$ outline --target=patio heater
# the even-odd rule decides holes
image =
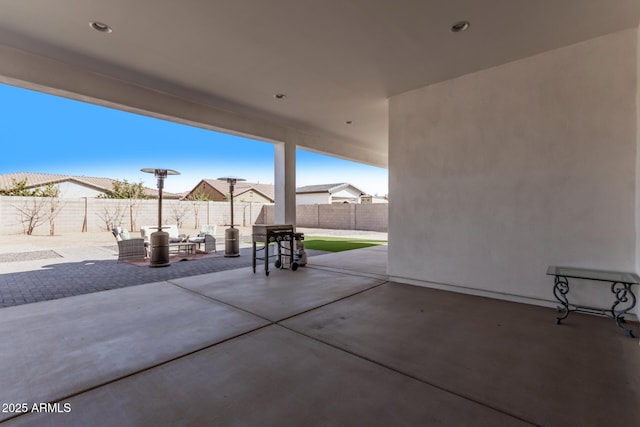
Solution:
[[[169,233],[162,231],[162,200],[164,181],[168,175],[179,175],[180,173],[174,170],[164,169],[142,168],[142,172],[154,174],[157,179],[157,185],[159,193],[158,212],[158,224],[157,231],[150,234],[150,244],[151,254],[150,267],[164,267],[169,265]]]
[[[245,179],[234,177],[223,177],[217,179],[222,180],[226,180],[229,185],[230,201],[230,213],[231,221],[230,228],[225,230],[225,257],[239,257],[239,230],[234,228],[233,192],[234,187],[238,181],[245,181]]]

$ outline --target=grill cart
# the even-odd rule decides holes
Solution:
[[[305,266],[307,263],[307,257],[306,253],[304,249],[304,233],[294,233],[294,257],[293,261],[299,266]]]
[[[252,238],[253,254],[252,258],[253,272],[256,273],[257,260],[264,260],[265,275],[269,276],[269,258],[275,258],[274,266],[281,269],[288,268],[294,271],[298,269],[299,264],[296,258],[296,252],[298,252],[294,247],[297,241],[303,239],[303,233],[294,233],[292,225],[273,225],[255,224],[252,230]],[[301,254],[297,253],[301,258],[304,254],[304,261],[306,264],[306,255],[303,248]],[[270,254],[269,248],[272,243],[274,247],[274,253]]]

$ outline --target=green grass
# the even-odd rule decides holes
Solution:
[[[363,248],[383,244],[387,242],[383,240],[371,240],[352,238],[329,237],[319,236],[305,236],[304,243],[305,249],[310,249],[334,252],[344,251]]]

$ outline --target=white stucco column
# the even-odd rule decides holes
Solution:
[[[275,224],[296,224],[296,144],[289,142],[275,144],[275,159],[274,163],[275,169]]]
[[[636,36],[637,37],[636,50],[636,124],[636,144],[635,183],[635,230],[636,234],[635,257],[635,271],[640,273],[640,28],[638,28]],[[640,320],[640,304],[637,304],[635,310],[636,315]]]

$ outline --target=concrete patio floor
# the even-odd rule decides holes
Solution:
[[[388,282],[385,277],[386,246],[312,257],[309,266],[295,271],[273,269],[268,277],[247,268],[188,277],[0,309],[0,404],[26,403],[28,414],[15,413],[16,406],[1,408],[0,421],[9,426],[165,425],[220,426],[375,426],[406,425],[495,426],[526,425],[573,426],[636,425],[640,417],[640,348],[637,339],[630,339],[609,319],[573,313],[562,326],[555,326],[553,309],[507,302]],[[53,403],[46,412],[31,412],[34,403]]]

